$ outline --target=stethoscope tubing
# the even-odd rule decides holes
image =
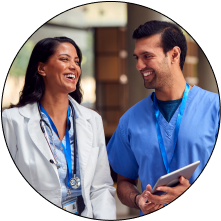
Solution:
[[[56,149],[54,143],[52,130],[48,123],[43,119],[42,114],[40,108],[39,101],[38,104],[38,108],[40,116],[40,122],[39,120],[40,127],[44,135],[50,149],[55,160],[58,166],[58,160],[56,152]],[[69,100],[69,105],[71,106],[73,118],[73,127],[74,143],[74,169],[73,174],[76,175],[76,158],[77,160],[76,153],[76,130],[75,113],[74,108],[71,102]],[[53,152],[51,148],[51,146],[46,136],[46,133],[45,129],[43,125],[43,122],[49,129],[52,137],[55,153],[55,157],[53,153]]]

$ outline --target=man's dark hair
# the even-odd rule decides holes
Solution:
[[[148,37],[157,34],[161,34],[161,41],[163,50],[165,54],[176,46],[180,48],[181,52],[180,57],[180,67],[182,71],[185,60],[187,50],[187,46],[186,39],[181,29],[176,25],[172,23],[168,22],[152,20],[152,21],[147,22],[143,25],[141,25],[134,31],[133,35],[133,39],[139,39],[144,37]]]

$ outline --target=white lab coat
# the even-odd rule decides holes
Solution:
[[[61,208],[61,188],[57,169],[55,165],[49,162],[50,159],[54,159],[44,136],[40,128],[39,122],[40,118],[37,103],[33,103],[20,108],[13,108],[5,110],[2,115],[4,132],[7,144],[12,157],[19,170],[34,189],[51,202]],[[76,110],[79,116],[76,120],[76,125],[78,148],[80,169],[82,190],[82,194],[85,205],[85,209],[81,215],[87,217],[101,219],[116,219],[116,206],[114,197],[115,189],[111,178],[104,137],[102,121],[101,117],[97,113],[82,106],[69,97],[73,102]]]

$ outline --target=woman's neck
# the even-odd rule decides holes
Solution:
[[[67,116],[68,107],[69,103],[68,94],[53,94],[53,95],[49,93],[45,92],[40,102],[41,104],[44,108],[51,118],[55,118],[63,116]]]
[[[59,135],[60,140],[62,141],[66,131],[67,125],[67,116],[69,103],[68,94],[53,94],[45,92],[40,102],[43,107],[46,111],[52,120],[56,127]]]

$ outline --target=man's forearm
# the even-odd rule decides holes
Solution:
[[[128,206],[129,207],[139,209],[137,206],[134,202],[135,196],[140,193],[139,192],[136,186],[136,185],[133,184],[127,181],[122,181],[118,183],[117,190],[118,197],[123,204]],[[137,199],[138,199],[139,196],[137,196]],[[139,202],[137,200],[135,201]]]
[[[139,209],[145,214],[151,213],[152,212],[162,207],[164,205],[159,204],[159,205],[149,202],[146,203],[146,201],[147,197],[145,196],[147,191],[151,192],[152,189],[150,185],[147,185],[146,189],[140,194],[137,188],[137,181],[139,180],[135,180],[124,177],[118,174],[117,189],[117,191],[118,197],[123,204],[129,207]],[[136,202],[135,204],[135,200],[136,198]],[[137,194],[137,198],[136,196]]]

